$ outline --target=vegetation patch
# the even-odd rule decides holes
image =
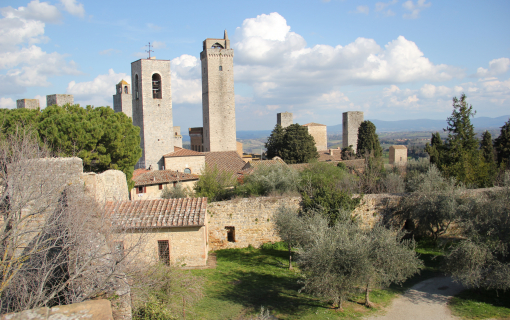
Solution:
[[[503,291],[496,292],[495,290],[478,290],[473,289],[469,290],[465,290],[450,300],[449,306],[454,314],[465,319],[506,319],[510,318],[510,291],[503,292]]]

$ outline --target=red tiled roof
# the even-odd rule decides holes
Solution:
[[[205,152],[205,162],[208,167],[212,168],[217,167],[218,170],[223,171],[229,172],[235,174],[243,169],[246,163],[244,161],[239,155],[236,151],[220,151],[216,152]]]
[[[253,161],[247,162],[243,168],[242,167],[243,171],[252,168],[254,169],[261,168],[269,167],[273,165],[286,165],[286,164],[281,158],[277,157],[276,157],[270,160],[265,160]]]
[[[305,124],[302,126],[327,126],[325,125],[312,122],[310,123]]]
[[[138,169],[136,169],[134,170],[132,179],[134,180],[136,177],[146,172],[149,172],[150,170],[142,168]]]
[[[177,199],[169,199],[147,200],[107,202],[105,208],[106,214],[111,215],[116,226],[129,229],[136,228],[180,227],[195,226],[204,226],[205,222],[207,206],[207,198],[181,198]]]
[[[333,155],[330,155],[330,151],[328,150],[324,150],[318,151],[319,155],[318,161],[322,161],[320,162],[327,161],[341,161],[342,159],[341,154],[341,150],[339,149],[333,149]]]
[[[204,156],[204,153],[198,152],[191,150],[178,147],[174,147],[174,152],[169,153],[164,155],[163,157],[175,157],[194,156]]]
[[[197,180],[199,177],[196,175],[180,172],[169,170],[147,170],[147,171],[138,175],[132,179],[135,183],[135,186],[141,186],[171,182],[182,181]]]

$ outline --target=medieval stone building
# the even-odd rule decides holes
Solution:
[[[364,120],[364,116],[363,112],[359,111],[350,111],[343,113],[343,119],[342,124],[343,134],[342,138],[343,140],[342,147],[345,148],[352,146],[355,153],[357,149],[358,130],[359,126]]]

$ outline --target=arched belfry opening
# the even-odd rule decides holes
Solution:
[[[126,94],[130,93],[128,91],[128,86],[124,86],[124,93]]]
[[[162,97],[162,90],[161,77],[159,74],[155,73],[152,77],[152,84],[153,98],[156,99],[161,99]]]
[[[224,47],[220,44],[217,42],[212,45],[212,49],[224,49]]]

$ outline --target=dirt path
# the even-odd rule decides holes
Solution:
[[[461,319],[453,316],[447,306],[447,302],[449,298],[463,290],[462,285],[454,282],[448,277],[436,277],[424,281],[417,284],[408,290],[400,297],[396,298],[388,308],[385,315],[367,318],[367,320],[422,320],[429,320],[431,319],[438,320]]]

